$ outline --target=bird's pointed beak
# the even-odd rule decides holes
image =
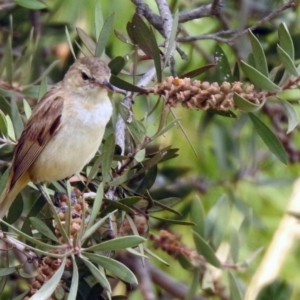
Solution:
[[[101,86],[114,92],[116,91],[114,86],[107,80],[103,81],[105,82],[102,82]]]

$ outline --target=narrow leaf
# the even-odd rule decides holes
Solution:
[[[107,44],[108,40],[111,35],[112,29],[113,31],[113,26],[115,13],[112,13],[105,21],[102,28],[99,36],[97,42],[97,44],[95,52],[95,56],[100,58]]]
[[[93,264],[85,257],[85,256],[81,255],[79,256],[86,266],[87,266],[94,277],[100,284],[100,285],[110,293],[111,293],[111,288],[109,283],[105,275]]]
[[[179,220],[169,219],[162,218],[151,215],[150,217],[164,222],[165,223],[175,224],[180,225],[190,226],[194,226],[196,224],[192,222]]]
[[[266,59],[265,54],[262,47],[260,43],[250,29],[249,31],[249,35],[252,48],[252,51],[255,63],[256,69],[265,76],[268,77],[268,70],[267,63]]]
[[[164,67],[166,66],[169,61],[170,55],[172,51],[172,50],[175,46],[176,42],[176,38],[178,27],[179,16],[179,12],[178,9],[177,9],[173,17],[172,28],[170,36],[167,43],[168,46],[166,50],[165,55]]]
[[[112,134],[110,134],[106,140],[103,148],[102,157],[102,163],[101,167],[102,173],[102,178],[103,182],[109,182],[110,180],[110,171],[114,153],[115,147],[115,137],[113,132]]]
[[[0,136],[2,135],[6,137],[8,136],[7,123],[7,122],[6,118],[4,114],[0,109]]]
[[[132,21],[131,25],[132,33],[133,34],[136,41],[140,48],[151,58],[153,58],[156,70],[156,71],[158,82],[161,82],[162,70],[160,56],[160,50],[159,50],[155,36],[152,30],[151,31],[141,17],[137,14],[135,14]]]
[[[294,60],[294,45],[291,37],[287,27],[285,23],[281,23],[279,26],[278,33],[279,43],[280,45],[292,60],[293,62]]]
[[[238,282],[238,280],[234,274],[229,270],[228,273],[229,284],[230,290],[230,299],[238,300],[242,300],[243,299],[241,287]]]
[[[257,132],[268,147],[272,153],[274,153],[279,160],[285,164],[289,163],[288,162],[288,157],[286,152],[282,144],[278,138],[274,134],[260,119],[253,114],[249,112],[249,116]]]
[[[288,119],[288,127],[287,134],[288,134],[294,130],[297,126],[299,124],[299,120],[297,112],[293,106],[288,102],[281,98],[276,97],[282,102],[283,106],[284,104],[285,109]]]
[[[146,90],[130,83],[112,74],[110,78],[110,83],[119,88],[124,90],[133,92],[144,93]]]
[[[97,190],[96,196],[94,200],[93,206],[90,218],[88,224],[87,229],[91,228],[91,227],[94,223],[98,214],[99,214],[103,198],[104,194],[103,182],[101,182]]]
[[[61,265],[54,274],[52,274],[51,278],[46,282],[42,285],[42,287],[29,299],[33,300],[37,300],[46,299],[50,298],[57,287],[60,281],[63,274],[65,268],[66,258],[66,257],[62,259],[61,264]]]
[[[94,16],[95,24],[95,33],[96,37],[99,37],[101,30],[102,26],[103,28],[104,20],[103,15],[100,3],[101,2],[97,0],[95,6],[95,11],[94,9],[95,17]]]
[[[265,101],[262,101],[260,105],[255,104],[244,98],[240,95],[238,93],[234,93],[234,102],[236,106],[236,107],[245,112],[251,112],[259,110],[263,105],[264,105]]]
[[[208,262],[214,266],[218,268],[221,268],[221,264],[219,260],[215,254],[213,250],[203,238],[195,232],[193,230],[193,236],[194,240],[197,250],[200,255],[204,256],[207,261]]]
[[[296,67],[292,59],[285,50],[278,45],[277,46],[277,51],[281,62],[287,71],[287,72],[296,77],[298,76],[298,72]]]
[[[58,242],[58,241],[57,237],[56,237],[48,226],[42,221],[38,218],[34,217],[30,217],[29,219],[33,227],[35,228],[41,233],[45,236],[56,242]]]
[[[27,121],[30,117],[32,112],[32,110],[30,106],[26,100],[24,98],[23,101],[23,107]],[[0,133],[1,131],[1,125],[0,127]],[[0,112],[1,114],[1,110]]]
[[[26,8],[35,10],[44,9],[48,7],[43,3],[39,1],[35,0],[15,0],[16,3],[21,6]]]
[[[135,276],[126,266],[119,262],[111,258],[106,257],[101,255],[84,252],[83,254],[92,261],[110,272],[115,275],[122,280],[130,284],[138,284],[138,282]]]
[[[195,77],[205,72],[214,67],[216,67],[216,64],[209,64],[204,66],[203,66],[188,72],[181,75],[179,78],[183,78],[187,77],[190,78]]]
[[[72,260],[72,269],[73,267],[72,274],[72,278],[71,285],[69,291],[67,300],[71,300],[76,299],[78,292],[79,278],[79,274],[77,264],[74,255],[71,256]]]
[[[84,44],[92,55],[95,55],[96,48],[97,46],[93,39],[88,35],[80,28],[77,27],[76,29],[77,33]]]
[[[203,206],[201,201],[198,196],[193,202],[191,208],[190,215],[191,221],[195,223],[194,231],[195,229],[195,231],[198,235],[203,237],[204,236],[205,220],[205,214]]]
[[[110,61],[108,65],[111,71],[111,74],[116,75],[118,75],[124,67],[126,63],[126,61],[122,56],[118,56],[116,57]]]
[[[273,92],[277,92],[281,91],[280,87],[278,86],[274,83],[268,78],[257,70],[243,61],[241,61],[241,67],[243,71],[254,85],[264,90],[265,90]]]
[[[225,81],[231,82],[233,81],[233,77],[231,72],[229,63],[225,53],[222,49],[222,48],[217,45],[215,51],[214,55],[215,63],[217,66],[217,70],[218,82],[221,83]]]
[[[146,241],[144,237],[138,236],[128,236],[124,237],[116,238],[115,239],[103,242],[100,244],[94,245],[84,250],[87,251],[115,251],[131,247],[134,247],[141,243],[142,243]]]
[[[76,60],[76,56],[74,51],[71,39],[69,31],[67,26],[65,26],[65,32],[67,39],[68,44],[71,52],[74,59],[75,60]]]

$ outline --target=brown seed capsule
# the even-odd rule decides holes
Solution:
[[[42,286],[40,282],[36,280],[37,281],[35,281],[31,284],[32,288],[37,290],[41,288],[41,286]]]

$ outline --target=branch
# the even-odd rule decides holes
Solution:
[[[177,38],[177,42],[189,42],[199,40],[203,40],[210,39],[226,43],[231,44],[238,38],[243,35],[247,34],[249,30],[253,31],[254,30],[263,24],[275,18],[282,12],[285,10],[296,7],[296,5],[295,1],[290,1],[284,5],[271,13],[257,22],[257,23],[239,32],[236,31],[238,30],[225,30],[215,33],[211,34],[207,34],[195,36],[189,36],[181,37]],[[234,35],[228,38],[221,37],[222,35],[226,35],[227,34],[232,34]],[[214,1],[217,2],[219,1]]]
[[[169,45],[172,28],[173,22],[173,17],[166,0],[156,0],[157,5],[161,16],[161,18],[163,21],[163,26],[164,36],[166,37],[165,46],[165,55],[166,53],[167,48],[168,50]],[[176,43],[174,43],[170,55],[171,58],[176,47]]]

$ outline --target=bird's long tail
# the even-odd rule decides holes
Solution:
[[[10,177],[12,176],[9,176],[7,183],[0,197],[0,219],[3,219],[5,215],[6,215],[11,205],[18,194],[27,184],[29,181],[28,176],[24,175],[15,183],[15,184],[12,188],[10,185]]]

